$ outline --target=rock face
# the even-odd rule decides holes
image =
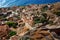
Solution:
[[[56,40],[56,39],[59,39],[60,40],[60,5],[59,5],[60,3],[57,3],[57,4],[54,3],[54,4],[44,4],[44,5],[42,4],[42,5],[35,5],[34,3],[33,5],[28,5],[28,6],[19,6],[20,7],[2,8],[0,9],[1,11],[0,11],[0,40],[8,40],[9,39],[9,40],[20,40],[20,37],[25,37],[21,39],[21,40]],[[9,25],[7,26],[7,25],[5,25],[6,22],[14,22],[14,23],[11,24],[12,25],[10,28],[8,27]],[[12,33],[8,30],[15,31],[17,34],[14,35],[14,32]],[[13,36],[10,37],[10,35],[7,34],[11,33]],[[8,38],[8,39],[5,38],[10,37],[10,39]],[[15,24],[15,21],[17,24]],[[14,24],[14,26],[12,24]],[[56,39],[54,39],[55,37]],[[7,23],[10,24],[10,23]],[[16,36],[16,35],[18,35]],[[56,36],[56,35],[58,35]],[[18,36],[20,36],[18,37]],[[28,37],[30,37],[28,38]],[[29,39],[29,38],[31,38]],[[53,37],[52,36],[53,36]]]
[[[31,34],[30,32],[31,39],[37,40],[41,39],[39,40],[53,40],[52,36],[49,32],[49,31],[37,29],[36,31]]]
[[[7,38],[9,30],[9,27],[6,25],[0,25],[0,38],[4,39]]]
[[[19,40],[19,36],[15,36],[17,35],[13,36],[8,40]]]
[[[25,40],[29,40],[27,39],[32,40],[54,40],[50,32],[47,30],[35,29],[37,30],[32,31],[34,30],[31,31],[22,38]]]

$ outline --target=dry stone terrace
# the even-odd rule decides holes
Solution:
[[[53,4],[44,4],[38,5],[34,4],[25,6],[20,6],[16,7],[16,6],[8,8],[0,8],[0,39],[3,40],[60,40],[60,35],[59,37],[60,32],[59,28],[60,30],[60,4],[59,6],[60,3],[55,3]]]

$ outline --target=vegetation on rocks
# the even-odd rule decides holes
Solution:
[[[10,27],[16,28],[18,24],[18,23],[13,22],[9,21],[11,22],[6,22],[6,24]]]

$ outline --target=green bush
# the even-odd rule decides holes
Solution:
[[[40,18],[36,16],[35,15],[34,20],[35,25],[36,23],[40,23]]]
[[[19,23],[11,22],[7,22],[6,24],[10,27],[16,28],[18,24]]]
[[[44,23],[46,20],[47,19],[43,16],[39,17],[36,17],[34,20],[35,24],[38,23]]]
[[[10,37],[17,34],[16,33],[15,31],[14,31],[10,31],[9,34]]]
[[[58,16],[60,16],[60,11],[56,11],[58,12],[53,12]]]
[[[30,40],[30,38],[28,37],[26,37],[25,40]]]
[[[15,17],[20,19],[20,16],[15,16]]]
[[[44,12],[48,10],[48,6],[44,6],[41,11]]]
[[[45,13],[40,14],[45,17],[46,18],[47,18],[47,14]]]
[[[41,16],[40,21],[40,23],[42,23],[46,22],[46,18],[43,16]]]
[[[36,19],[35,22],[36,23],[40,23],[40,19]]]
[[[32,40],[28,37],[23,37],[19,40]]]
[[[53,23],[53,21],[48,21],[48,22],[51,26]]]

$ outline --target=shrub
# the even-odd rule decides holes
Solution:
[[[28,37],[23,37],[19,40],[32,40]]]
[[[34,22],[36,23],[34,24],[39,23],[44,23],[46,20],[47,19],[43,16],[39,17],[35,17]]]
[[[44,12],[48,10],[48,6],[44,6],[41,11]]]
[[[6,24],[10,27],[16,28],[18,24],[19,23],[11,22],[7,22]]]
[[[60,16],[60,11],[56,11],[58,12],[53,12],[58,16]]]
[[[10,37],[17,34],[16,33],[15,31],[14,31],[10,31],[9,34]]]
[[[47,14],[45,13],[40,14],[45,17],[46,18],[47,18]]]
[[[46,22],[46,18],[43,16],[41,16],[40,21],[40,23],[42,23]]]
[[[35,15],[34,20],[35,25],[36,23],[40,23],[40,18],[36,16]]]
[[[51,26],[53,23],[53,21],[48,21],[48,22]]]

